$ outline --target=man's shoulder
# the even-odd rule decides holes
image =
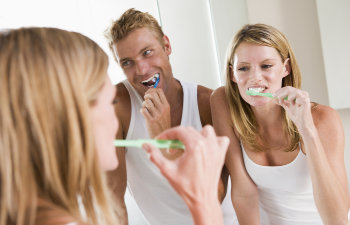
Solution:
[[[198,107],[201,119],[202,126],[209,124],[212,124],[211,112],[210,107],[210,97],[213,91],[212,89],[206,87],[201,85],[197,85],[197,95]]]
[[[197,85],[197,90],[198,104],[203,104],[201,103],[208,104],[209,102],[209,100],[211,95],[213,91],[212,89],[206,87],[201,85]]]
[[[121,106],[130,105],[130,96],[128,91],[125,85],[121,82],[117,84],[116,85],[116,95],[115,100],[116,98],[117,102],[116,106]]]

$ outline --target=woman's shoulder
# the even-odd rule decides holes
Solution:
[[[319,131],[324,131],[328,133],[331,132],[335,132],[337,131],[342,132],[343,129],[341,119],[337,111],[331,107],[325,105],[314,103],[311,104],[311,109],[312,115],[314,122],[315,125]]]
[[[337,111],[331,107],[324,105],[312,102],[311,106],[311,110],[312,114],[315,124],[316,124],[325,120],[339,119],[339,115]]]
[[[226,87],[222,86],[218,88],[213,91],[210,98],[211,103],[222,102],[226,102],[226,99],[225,88]]]

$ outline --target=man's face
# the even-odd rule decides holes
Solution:
[[[153,88],[157,79],[159,79],[158,88],[161,88],[165,91],[173,76],[168,56],[171,54],[171,47],[168,39],[165,35],[163,38],[164,42],[164,47],[162,44],[153,32],[147,28],[140,28],[131,32],[123,39],[115,43],[113,47],[114,50],[120,65],[126,75],[128,80],[143,98],[145,93],[149,88]]]

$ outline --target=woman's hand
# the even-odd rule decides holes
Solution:
[[[209,224],[213,222],[219,225],[222,218],[219,201],[217,195],[220,176],[224,163],[225,157],[229,142],[228,137],[217,137],[212,126],[205,126],[200,133],[191,127],[176,127],[165,131],[158,136],[157,139],[176,139],[182,141],[185,146],[184,153],[178,158],[174,160],[169,160],[164,157],[158,149],[150,144],[144,144],[143,146],[150,155],[151,161],[159,168],[161,172],[180,196],[184,199],[192,214],[196,224]],[[215,213],[209,216],[208,214]]]
[[[289,117],[294,123],[297,127],[300,133],[303,133],[303,129],[314,126],[313,120],[311,112],[311,105],[309,96],[308,92],[289,86],[280,89],[274,93],[277,104],[281,105],[286,111]]]

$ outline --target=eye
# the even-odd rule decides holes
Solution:
[[[239,67],[238,70],[241,71],[248,71],[249,68],[246,66],[241,66],[243,67]]]
[[[264,64],[261,66],[263,69],[267,69],[272,67],[272,65],[270,64]]]
[[[126,60],[122,62],[121,65],[122,67],[126,67],[130,65],[131,64],[130,60]]]
[[[112,102],[113,105],[117,104],[118,102],[117,98],[116,100],[115,98]]]
[[[145,51],[144,51],[143,55],[146,56],[150,54],[151,54],[152,50],[147,50]]]

